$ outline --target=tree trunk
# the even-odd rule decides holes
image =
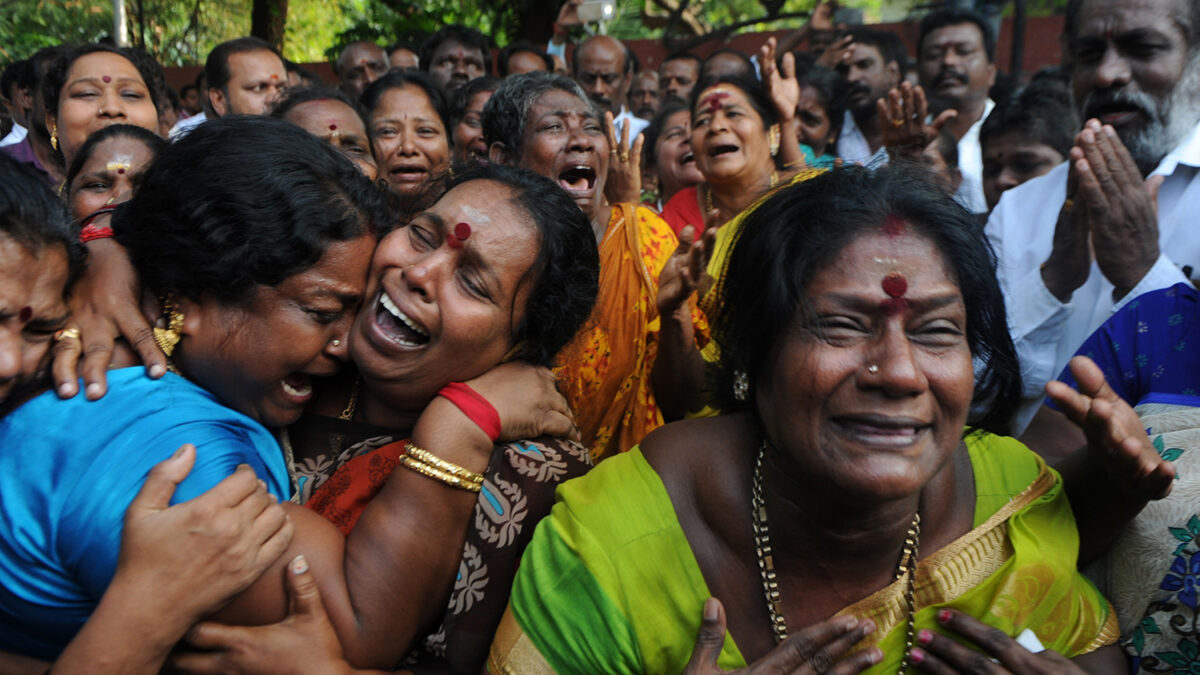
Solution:
[[[264,40],[282,51],[284,40],[288,4],[288,0],[253,0],[251,35]]]

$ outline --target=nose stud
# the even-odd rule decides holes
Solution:
[[[867,369],[868,373],[874,375],[879,373],[879,367],[875,364],[870,364]]]
[[[336,347],[340,347],[341,343],[340,339],[335,338],[331,341],[331,345],[336,348]]]

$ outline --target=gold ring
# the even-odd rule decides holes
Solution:
[[[893,120],[892,121],[892,126],[896,128],[903,126],[905,120],[901,119],[895,119]]]
[[[79,339],[80,335],[80,330],[76,327],[68,327],[58,331],[55,336],[55,341],[57,342],[68,339]]]
[[[611,149],[610,154],[615,156],[618,155],[619,151],[615,146],[615,144],[614,143],[614,147]]]
[[[620,155],[620,159],[622,163],[627,163],[629,160],[629,154],[626,152],[622,152]]]
[[[1062,209],[1063,211],[1068,213],[1072,211],[1075,205],[1075,201],[1071,198],[1067,198],[1064,202]]]

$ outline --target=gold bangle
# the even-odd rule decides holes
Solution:
[[[423,464],[430,466],[448,474],[467,481],[481,484],[484,480],[484,476],[453,463],[443,460],[431,453],[409,442],[405,444],[406,455]]]
[[[470,492],[477,493],[481,491],[482,485],[453,476],[434,467],[423,463],[407,455],[402,455],[399,460],[407,468],[425,476],[439,481],[449,486]]]

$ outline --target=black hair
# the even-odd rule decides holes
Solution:
[[[180,88],[179,93],[181,98],[186,96],[187,92],[195,90],[198,94],[198,87],[194,84],[185,84]]]
[[[0,77],[0,95],[8,99],[11,94],[11,89],[15,86],[23,88],[29,86],[23,83],[29,81],[29,76],[27,73],[30,67],[29,60],[17,60],[6,65]]]
[[[552,58],[548,53],[526,41],[518,41],[503,48],[499,53],[497,60],[497,71],[500,78],[508,76],[508,62],[512,55],[522,52],[528,52],[537,56],[542,60],[546,67],[546,72],[553,72],[554,68],[554,63]]]
[[[67,255],[68,279],[64,295],[69,291],[70,286],[82,271],[86,260],[86,250],[80,242],[64,203],[44,182],[29,169],[4,153],[0,153],[0,236],[7,236],[32,253],[39,254],[48,247],[63,247]]]
[[[948,128],[943,127],[934,139],[933,144],[934,148],[938,153],[948,168],[956,169],[959,168],[959,163],[958,140]]]
[[[539,71],[507,77],[500,84],[484,107],[482,124],[485,142],[490,146],[494,143],[501,142],[506,146],[514,162],[520,159],[528,114],[538,99],[549,91],[562,90],[580,99],[598,119],[599,115],[594,104],[575,80],[564,76]]]
[[[805,70],[797,72],[797,85],[801,87],[810,86],[817,94],[818,101],[828,117],[832,132],[840,134],[845,110],[844,94],[838,74],[832,69],[815,64]]]
[[[758,78],[753,61],[748,56],[741,52],[731,48],[721,48],[713,52],[702,62],[698,79],[702,80],[711,77],[706,71],[710,63],[717,57],[723,55],[731,55],[736,57],[742,63],[740,75],[745,78],[750,79]]]
[[[1193,0],[1175,0],[1184,6],[1183,16],[1179,17],[1179,22],[1184,31],[1188,46],[1188,52],[1193,54],[1200,45],[1200,4]],[[1077,20],[1085,0],[1068,0],[1065,13],[1062,35],[1070,52],[1074,53],[1074,39]]]
[[[112,138],[124,137],[139,141],[151,151],[152,159],[158,157],[169,144],[166,140],[156,134],[141,127],[125,124],[118,124],[105,127],[91,134],[79,149],[66,174],[65,183],[66,189],[70,192],[71,185],[93,153],[98,145]]]
[[[161,92],[170,108],[176,112],[181,111],[182,107],[181,101],[179,96],[171,86],[165,86]]]
[[[432,58],[434,53],[443,42],[450,40],[457,42],[470,49],[477,49],[482,55],[484,75],[491,75],[491,57],[489,41],[480,31],[459,24],[452,24],[443,27],[422,43],[418,56],[419,61],[418,66],[421,71],[428,72],[432,65]]]
[[[900,80],[903,81],[908,67],[908,60],[907,49],[899,36],[889,31],[858,27],[850,30],[849,34],[853,36],[853,41],[857,44],[862,44],[872,47],[878,51],[885,67],[888,63],[894,62],[897,64]]]
[[[989,23],[978,13],[973,11],[957,9],[943,9],[927,15],[921,20],[919,36],[917,43],[917,53],[919,58],[926,37],[932,32],[942,28],[968,23],[974,24],[980,31],[985,54],[989,63],[993,63],[995,58],[996,44],[996,38]]]
[[[688,108],[692,111],[693,120],[696,116],[696,109],[700,96],[706,89],[721,84],[729,84],[741,90],[745,95],[751,106],[762,119],[765,131],[778,122],[777,113],[763,84],[755,78],[748,78],[736,75],[704,76],[691,91]]]
[[[231,73],[229,67],[229,58],[235,54],[259,51],[268,51],[280,58],[282,63],[283,58],[279,51],[271,44],[257,37],[243,37],[220,43],[207,56],[204,70],[208,88],[225,91],[231,78]]]
[[[385,50],[388,54],[390,56],[392,52],[403,49],[411,52],[415,54],[419,57],[419,46],[408,40],[399,40],[387,46]]]
[[[316,264],[332,242],[348,241],[367,234],[387,220],[381,196],[355,166],[322,141],[290,123],[261,116],[237,116],[210,120],[166,149],[146,170],[141,188],[114,212],[113,229],[117,241],[124,246],[147,291],[160,295],[168,293],[192,299],[209,298],[229,305],[250,300],[258,286],[274,286]]]
[[[698,73],[703,64],[704,59],[692,53],[684,51],[685,52],[675,52],[670,54],[662,61],[662,65],[672,61],[685,60],[693,61],[696,65]],[[660,65],[660,71],[662,66]]]
[[[483,76],[469,81],[453,93],[449,110],[450,127],[456,126],[465,114],[467,107],[474,96],[483,92],[494,92],[500,84],[500,80],[489,76]]]
[[[332,68],[337,76],[343,77],[341,70],[341,62],[346,55],[350,48],[360,45],[373,46],[380,50],[383,55],[384,64],[387,65],[388,57],[388,52],[376,43],[368,40],[357,40],[343,46],[338,55],[337,59],[332,62]]]
[[[334,100],[344,103],[355,112],[366,127],[367,123],[362,110],[343,91],[322,85],[311,86],[289,89],[284,96],[275,104],[270,113],[271,118],[286,119],[287,114],[300,104],[323,100]]]
[[[624,68],[623,75],[630,76],[640,69],[640,61],[630,47],[623,41],[616,38],[612,38],[620,45],[623,51],[624,61]],[[588,38],[572,52],[572,59],[571,64],[573,73],[578,75],[579,71],[579,56],[581,51],[592,38]],[[553,72],[553,67],[551,67],[549,72]],[[604,36],[592,36],[595,37],[606,37]]]
[[[369,118],[385,92],[391,89],[413,86],[423,91],[445,127],[448,138],[450,133],[449,113],[445,97],[424,71],[410,70],[392,70],[371,83],[362,93],[359,102]]]
[[[1038,73],[1026,87],[1008,100],[998,104],[984,121],[980,129],[979,140],[981,146],[985,146],[1001,135],[1019,134],[1023,139],[1049,146],[1066,159],[1074,142],[1074,138],[1080,127],[1080,121],[1074,104],[1070,85],[1060,69],[1045,70]]]
[[[809,312],[805,291],[816,275],[833,262],[837,255],[859,236],[879,230],[889,217],[900,217],[940,251],[943,263],[961,291],[966,311],[966,339],[975,361],[983,366],[977,372],[971,424],[987,431],[1003,433],[1021,395],[1020,368],[1007,324],[1004,300],[995,272],[996,257],[982,229],[970,213],[934,185],[903,167],[888,166],[872,172],[862,167],[841,167],[779,190],[746,216],[732,251],[720,290],[720,305],[712,330],[721,352],[714,393],[722,411],[755,410],[753,394],[745,401],[736,400],[732,392],[735,371],[746,372],[752,385],[772,366],[766,359],[795,322]]]
[[[686,111],[690,113],[690,109],[687,104],[679,100],[674,98],[664,101],[646,128],[643,132],[644,141],[642,150],[643,154],[642,160],[645,167],[656,167],[656,148],[658,140],[662,133],[668,119],[677,113]]]
[[[551,365],[556,355],[575,335],[590,315],[598,292],[599,256],[594,234],[589,219],[564,190],[551,180],[528,170],[496,164],[469,167],[449,181],[447,190],[474,180],[492,180],[503,184],[516,192],[513,201],[527,213],[541,240],[538,254],[530,269],[535,278],[528,297],[523,321],[515,327],[513,341],[517,348],[516,357],[538,365]]]
[[[69,51],[70,47],[63,45],[56,45],[39,49],[27,59],[30,68],[26,73],[29,79],[21,83],[23,87],[28,87],[36,97],[43,86],[48,71],[63,54]]]
[[[304,82],[321,84],[321,79],[314,72],[297,63],[284,59],[285,71],[290,74],[294,73]]]
[[[79,59],[88,55],[101,52],[114,54],[124,58],[134,65],[148,90],[152,102],[157,112],[163,111],[168,104],[164,101],[165,81],[161,67],[148,53],[141,49],[129,47],[116,47],[101,43],[89,43],[72,48],[59,56],[46,72],[44,82],[41,88],[46,111],[56,116],[62,89],[65,85],[67,76],[72,65]]]

